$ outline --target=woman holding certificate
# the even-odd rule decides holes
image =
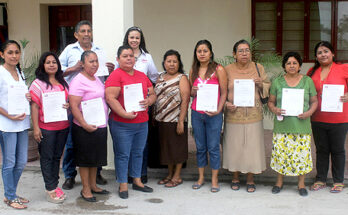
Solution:
[[[65,194],[58,186],[59,178],[60,159],[62,155],[69,130],[69,123],[67,119],[67,110],[69,106],[67,102],[68,98],[68,85],[64,79],[59,60],[56,54],[49,52],[44,52],[39,60],[39,65],[35,72],[36,78],[31,85],[29,90],[31,95],[32,101],[31,106],[33,129],[34,127],[34,139],[39,143],[40,164],[46,190],[46,197],[49,202],[56,203],[62,203],[65,199]]]
[[[9,206],[16,209],[25,209],[28,207],[24,204],[30,202],[26,198],[20,197],[16,194],[18,182],[27,161],[28,143],[28,129],[30,128],[29,115],[29,102],[31,99],[22,73],[19,66],[19,62],[21,55],[20,45],[16,41],[10,40],[2,43],[0,54],[1,58],[4,60],[4,64],[0,66],[0,137],[2,138],[0,141],[3,161],[2,162],[2,175],[4,190],[4,202]]]
[[[191,119],[193,130],[197,151],[197,162],[199,174],[199,178],[192,186],[193,189],[200,189],[204,184],[204,169],[208,162],[208,157],[207,153],[209,153],[210,165],[212,169],[212,179],[211,192],[219,192],[220,188],[218,184],[218,171],[220,167],[220,140],[222,125],[222,112],[227,94],[227,80],[226,73],[223,67],[215,62],[211,43],[207,40],[201,40],[197,42],[194,51],[194,55],[192,67],[190,73],[189,79],[191,87],[191,96],[193,97]]]
[[[233,46],[233,55],[236,62],[225,67],[228,78],[228,97],[226,102],[225,115],[225,122],[223,148],[223,167],[234,173],[231,185],[232,190],[240,190],[240,182],[239,177],[240,173],[247,174],[246,185],[247,192],[255,192],[256,188],[253,177],[254,174],[259,174],[266,169],[264,140],[263,123],[263,106],[260,99],[260,93],[267,96],[269,91],[270,83],[264,70],[263,66],[252,61],[250,45],[246,40],[240,40]]]
[[[344,186],[345,153],[345,142],[347,133],[348,125],[348,68],[347,64],[337,64],[335,61],[334,50],[331,44],[327,41],[323,41],[318,43],[315,47],[314,53],[316,58],[314,67],[309,70],[308,74],[312,79],[318,94],[318,108],[311,118],[312,124],[313,135],[316,147],[316,165],[317,173],[315,182],[310,189],[316,191],[326,187],[326,183],[329,166],[329,160],[331,155],[331,167],[333,180],[334,184],[330,192],[334,193],[338,193],[342,191]]]
[[[169,50],[165,53],[162,65],[163,65],[165,72],[160,75],[155,87],[155,92],[157,96],[155,107],[154,115],[158,129],[158,138],[160,146],[160,163],[163,165],[168,165],[168,176],[157,183],[166,187],[175,187],[183,183],[180,175],[182,166],[188,157],[188,138],[186,117],[190,98],[190,87],[189,82],[183,70],[183,66],[180,55],[176,50]]]
[[[155,102],[156,98],[151,82],[145,74],[134,69],[135,59],[133,50],[129,45],[119,47],[117,54],[117,59],[119,66],[109,77],[105,83],[106,99],[108,104],[111,109],[109,124],[111,134],[113,139],[115,158],[115,169],[117,177],[117,181],[120,183],[119,188],[119,196],[124,199],[128,198],[128,192],[127,179],[128,173],[133,179],[132,189],[144,192],[153,192],[153,189],[143,184],[140,178],[144,147],[146,143],[148,128],[148,118],[147,108]]]
[[[311,134],[310,117],[316,109],[318,104],[316,91],[312,80],[307,76],[300,74],[300,68],[302,64],[302,60],[300,56],[297,52],[288,52],[283,58],[282,65],[285,70],[286,74],[277,78],[272,82],[268,104],[269,109],[277,116],[274,118],[273,143],[271,162],[270,167],[278,173],[276,183],[272,189],[272,193],[276,194],[280,192],[283,186],[283,176],[298,176],[298,191],[301,196],[307,196],[308,193],[305,187],[305,175],[312,170],[311,143]]]
[[[86,51],[81,55],[81,59],[83,70],[70,82],[69,95],[70,106],[74,119],[72,129],[72,137],[74,144],[75,160],[77,167],[78,165],[83,188],[80,194],[83,199],[89,202],[96,202],[96,198],[92,194],[108,194],[109,192],[98,187],[97,188],[96,181],[97,167],[103,166],[107,165],[107,131],[106,124],[108,117],[108,108],[105,99],[105,92],[103,83],[100,80],[95,74],[97,72],[99,64],[97,55],[92,51]]]

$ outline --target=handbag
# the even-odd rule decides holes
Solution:
[[[268,97],[264,97],[262,92],[261,92],[259,88],[260,101],[261,99],[262,104],[267,104],[268,102],[269,97],[267,96]],[[261,77],[260,74],[256,61],[255,63],[256,69],[258,73],[259,77]]]

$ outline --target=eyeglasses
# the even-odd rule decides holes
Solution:
[[[142,30],[138,27],[134,26],[132,27],[131,27],[128,29],[129,31],[136,30],[140,32],[142,32]]]
[[[237,53],[239,54],[248,53],[246,54],[250,53],[250,49],[241,49],[237,50]]]

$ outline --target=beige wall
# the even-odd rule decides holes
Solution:
[[[157,68],[161,71],[162,69],[161,63],[164,52],[172,48],[177,50],[181,53],[185,71],[188,73],[192,63],[193,53],[194,46],[198,40],[207,39],[212,42],[214,52],[216,57],[222,58],[226,55],[231,55],[233,44],[240,39],[245,38],[249,38],[251,34],[251,0],[245,0],[184,0],[134,0],[134,24],[141,27],[144,33],[147,47],[154,59]]]

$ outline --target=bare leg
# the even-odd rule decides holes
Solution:
[[[299,176],[298,177],[298,187],[299,189],[303,188],[307,188],[305,186],[305,181],[304,183],[305,179],[305,175],[301,175]]]
[[[175,167],[175,171],[173,171],[174,173],[172,176],[172,180],[176,181],[180,181],[181,180],[181,176],[179,175],[181,175],[182,163],[178,163],[180,164],[176,164]],[[173,166],[174,168],[174,165]]]
[[[218,170],[212,170],[212,188],[218,188],[219,187],[218,182]]]
[[[167,178],[173,179],[171,178],[173,178],[174,170],[174,165],[173,164],[169,164],[168,167],[168,174]]]
[[[275,186],[282,187],[283,185],[283,175],[282,175],[278,173],[277,175],[277,179],[276,184]]]
[[[240,172],[236,171],[238,172],[233,172],[232,181],[232,182],[236,182],[234,183],[239,182],[239,176]]]
[[[135,184],[140,187],[144,187],[144,184],[142,183],[140,178],[133,178],[133,184]]]
[[[83,196],[87,198],[93,197],[92,192],[91,194],[91,189],[89,179],[89,173],[90,168],[88,167],[79,167],[79,169],[82,185],[83,186],[82,191]]]
[[[202,168],[198,168],[199,176],[199,178],[197,182],[196,183],[200,185],[204,183],[204,167],[200,167]]]
[[[97,188],[96,181],[97,167],[91,167],[89,171],[89,181],[91,189],[92,190],[96,192],[98,192],[102,191],[102,189],[98,187]]]
[[[119,191],[121,192],[125,191],[128,191],[128,183],[120,183],[119,186]]]

